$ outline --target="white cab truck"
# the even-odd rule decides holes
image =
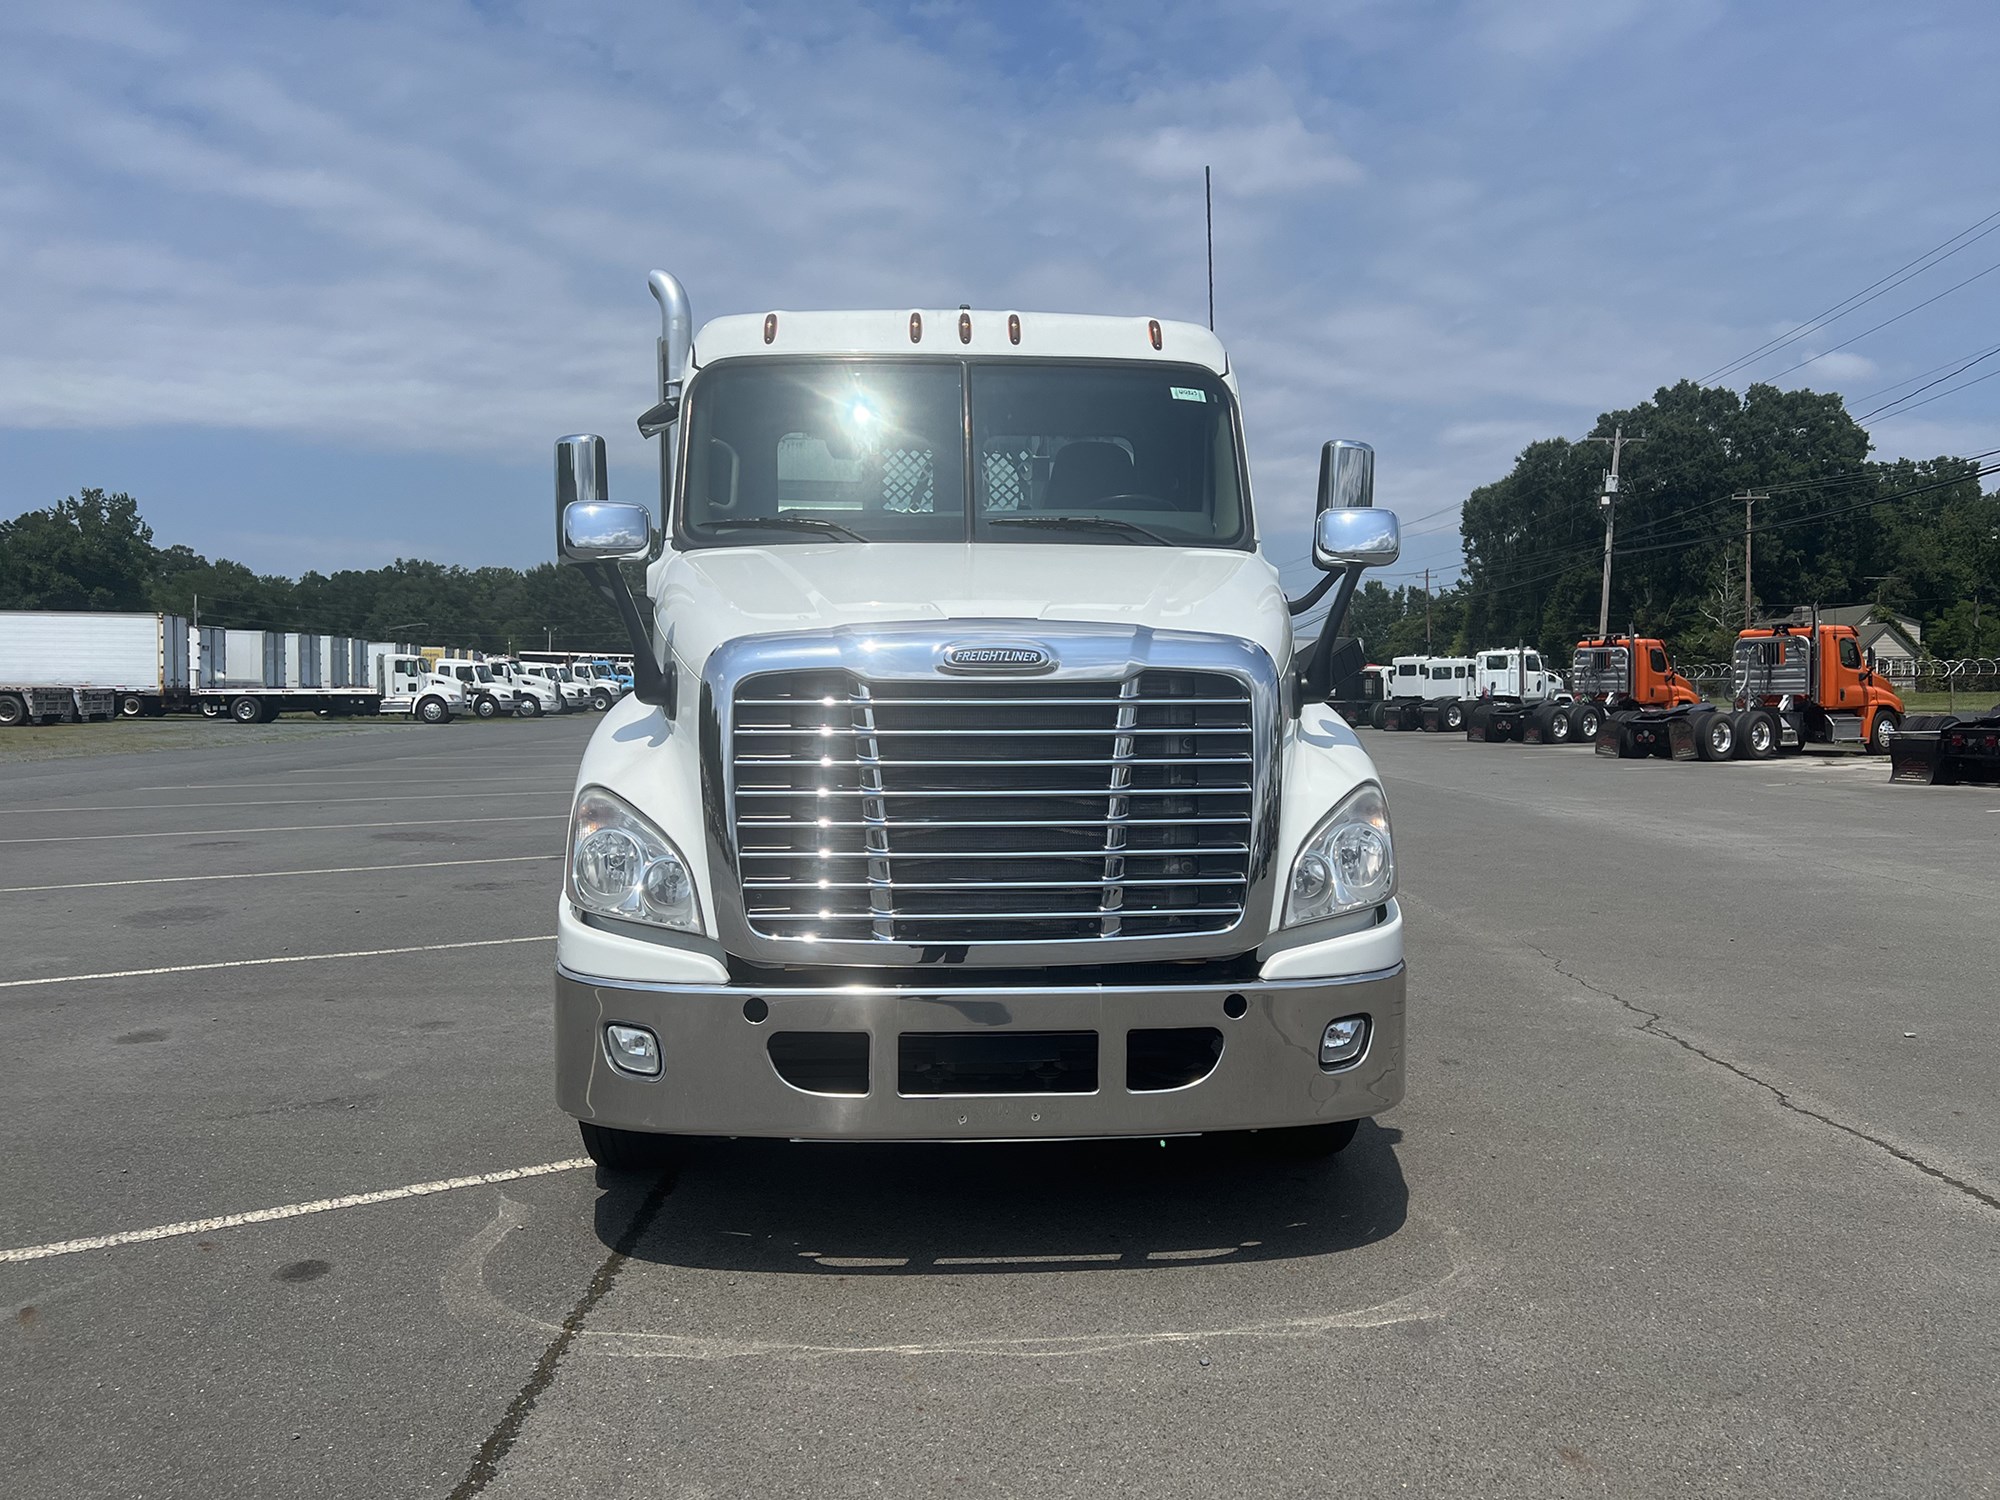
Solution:
[[[580,712],[592,707],[592,688],[577,677],[569,665],[560,663],[528,661],[524,664],[524,670],[551,684],[558,693],[561,712]],[[603,707],[608,708],[610,704],[606,702]]]
[[[526,670],[523,664],[510,658],[488,657],[485,662],[498,684],[514,693],[512,711],[524,717],[563,712],[563,704],[558,685],[544,677]]]
[[[369,680],[382,714],[407,715],[427,724],[447,723],[457,715],[471,711],[464,684],[456,678],[431,670],[426,659],[412,646],[371,642],[368,648],[370,667]]]
[[[160,714],[189,702],[189,645],[185,619],[171,614],[62,611],[0,611],[0,727],[41,722]]]
[[[1531,739],[1539,742],[1557,732],[1553,727],[1558,707],[1574,701],[1560,673],[1545,667],[1537,650],[1519,646],[1484,650],[1477,655],[1477,700],[1465,711],[1462,722],[1468,741],[1492,742]],[[1567,718],[1560,732],[1567,735]],[[1427,728],[1445,727],[1426,723]]]
[[[1389,812],[1374,764],[1327,700],[1337,630],[1362,571],[1398,555],[1396,517],[1372,507],[1373,452],[1357,443],[1325,445],[1312,552],[1326,579],[1294,601],[1258,545],[1233,372],[1209,330],[1168,320],[967,310],[758,313],[693,327],[680,283],[658,271],[660,401],[639,423],[662,442],[662,511],[607,498],[603,439],[583,434],[556,443],[558,547],[618,609],[633,640],[636,687],[599,724],[580,765],[557,920],[557,1096],[602,1165],[647,1169],[697,1136],[949,1141],[1253,1132],[1298,1151],[1334,1151],[1404,1094],[1404,960]],[[1297,653],[1292,620],[1334,588],[1323,646]],[[634,599],[616,564],[647,559],[646,603]]]
[[[1408,730],[1447,728],[1455,732],[1463,726],[1465,710],[1478,695],[1475,659],[1424,655],[1393,658],[1389,680],[1390,692],[1374,714],[1375,728]]]

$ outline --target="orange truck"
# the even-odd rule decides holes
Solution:
[[[1733,703],[1725,709],[1699,701],[1607,714],[1596,740],[1597,753],[1628,758],[1650,756],[1688,760],[1767,759],[1813,744],[1864,747],[1872,753],[1886,753],[1903,719],[1904,705],[1900,697],[1865,663],[1854,627],[1819,622],[1816,612],[1804,612],[1792,621],[1745,629],[1736,638],[1732,670]]]
[[[1639,713],[1642,709],[1695,711],[1707,706],[1701,694],[1673,665],[1663,641],[1627,633],[1585,639],[1576,643],[1569,678],[1576,702],[1570,707],[1567,737],[1577,742],[1595,743],[1613,716]]]

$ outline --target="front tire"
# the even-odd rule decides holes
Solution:
[[[592,700],[592,705],[595,710],[600,713],[608,712],[613,705],[614,700],[610,692],[599,690],[593,693]]]
[[[1890,743],[1900,727],[1900,721],[1893,711],[1884,709],[1878,711],[1871,727],[1867,746],[1869,753],[1880,755],[1889,754]]]
[[[482,719],[491,719],[499,713],[499,704],[492,698],[483,696],[477,700],[474,710],[475,715]]]
[[[519,711],[521,716],[529,718],[539,717],[542,711],[539,701],[530,697],[519,700]]]
[[[672,1173],[685,1163],[692,1145],[690,1138],[632,1131],[598,1125],[588,1121],[578,1121],[583,1148],[594,1163],[610,1173],[656,1175]]]
[[[449,714],[446,704],[441,699],[434,697],[427,697],[419,701],[415,711],[417,718],[427,724],[441,724],[447,721]]]
[[[1454,733],[1461,732],[1464,726],[1464,708],[1461,702],[1454,701],[1445,705],[1442,715],[1442,723],[1445,731]]]

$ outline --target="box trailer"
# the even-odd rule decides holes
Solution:
[[[0,725],[84,718],[154,715],[187,705],[189,689],[188,639],[184,619],[172,614],[63,611],[0,611]]]
[[[373,715],[382,708],[382,696],[365,675],[343,686],[326,682],[320,637],[308,634],[201,627],[195,634],[196,667],[190,697],[207,717],[227,716],[240,723],[259,723],[290,711],[306,711],[328,716]],[[350,679],[354,653],[349,646]]]

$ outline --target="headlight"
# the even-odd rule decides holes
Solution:
[[[1357,789],[1328,815],[1305,842],[1292,869],[1286,898],[1285,923],[1289,926],[1335,916],[1382,903],[1395,893],[1395,866],[1387,803],[1379,786],[1369,783]]]
[[[571,825],[567,888],[571,902],[591,913],[688,931],[701,931],[701,921],[691,871],[673,842],[622,800],[600,787],[587,787],[578,796]]]

